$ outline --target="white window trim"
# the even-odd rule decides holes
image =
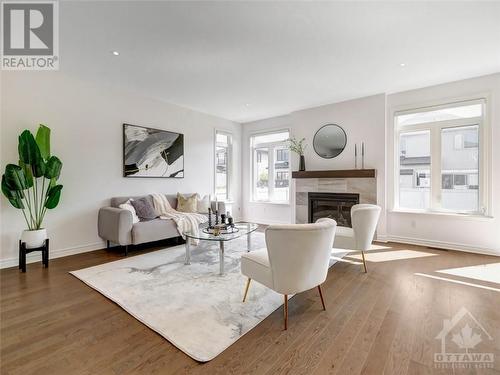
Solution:
[[[390,112],[393,133],[392,162],[393,175],[392,194],[393,195],[391,212],[438,214],[461,217],[469,216],[486,217],[491,217],[491,198],[490,177],[491,173],[490,140],[490,93],[452,100],[437,100],[410,107],[406,106],[394,107]],[[443,209],[439,207],[441,189],[436,189],[441,180],[441,129],[460,126],[465,125],[479,124],[479,130],[479,205],[483,212],[462,212]],[[412,209],[399,207],[399,144],[400,134],[420,130],[430,130],[431,145],[431,200],[429,209]],[[426,111],[479,103],[483,104],[483,116],[481,117],[433,122],[404,126],[400,129],[395,120],[396,116]],[[437,159],[437,167],[433,167],[433,159]],[[439,181],[437,185],[432,181]]]
[[[257,136],[263,136],[287,131],[290,137],[290,128],[278,128],[272,130],[261,132],[253,132],[249,134],[249,153],[250,151],[249,160],[251,161],[250,176],[250,190],[251,194],[249,202],[253,203],[282,205],[290,205],[291,181],[291,163],[289,159],[289,168],[287,169],[289,177],[289,199],[285,201],[261,200],[255,200],[255,178],[256,168],[255,170],[256,163],[254,151],[253,138]],[[260,143],[258,148],[262,147],[263,148],[268,147],[272,148],[284,145],[284,141],[278,142]],[[268,176],[274,175],[274,163],[270,163],[274,161],[274,152],[270,153],[269,168]],[[273,184],[268,184],[269,196],[272,196],[272,190],[274,190],[274,186],[269,186]]]
[[[217,134],[228,136],[228,143],[227,166],[227,178],[226,197],[222,200],[225,202],[232,202],[232,192],[233,172],[232,174],[233,166],[233,135],[230,131],[223,129],[217,129],[217,127],[214,131],[213,147],[214,155],[213,159],[214,173],[214,181],[213,185],[214,193],[216,196],[217,188]]]

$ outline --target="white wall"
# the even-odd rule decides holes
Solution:
[[[293,136],[300,138],[305,137],[308,144],[305,154],[306,170],[350,169],[354,168],[354,144],[357,143],[360,151],[361,141],[365,141],[365,168],[377,168],[377,200],[384,208],[385,204],[385,95],[381,94],[364,98],[298,111],[288,115],[244,124],[242,140],[243,149],[248,151],[250,134],[262,131],[289,128]],[[248,220],[263,223],[281,223],[294,221],[295,195],[292,187],[290,205],[282,205],[250,202],[251,171],[250,152],[244,150],[242,159],[244,173],[242,177],[244,203],[243,216]],[[312,142],[315,132],[323,125],[329,123],[336,123],[343,127],[347,135],[347,144],[345,150],[337,157],[333,159],[322,159],[313,151]],[[385,235],[385,214],[383,214],[380,223],[378,232]],[[292,153],[292,170],[297,170],[299,157]],[[361,167],[361,158],[357,167]]]
[[[100,207],[107,204],[110,197],[120,195],[133,195],[157,192],[173,193],[179,192],[199,192],[203,194],[213,193],[214,128],[231,131],[234,136],[234,216],[239,217],[240,183],[241,126],[233,122],[159,101],[106,87],[83,82],[58,72],[2,72],[1,94],[2,98],[0,145],[1,166],[2,172],[7,163],[17,162],[17,137],[25,127],[35,132],[39,123],[44,123],[52,129],[52,152],[60,158],[64,164],[60,180],[64,187],[60,206],[47,213],[45,222],[51,241],[51,257],[102,248],[104,243],[97,235],[97,214]],[[122,126],[123,122],[184,133],[185,179],[127,179],[122,177]],[[25,225],[21,214],[2,197],[1,202],[0,262],[3,267],[17,264],[18,238]]]
[[[388,122],[387,148],[391,151],[388,156],[388,170],[393,170],[394,159],[392,154],[394,137],[393,128],[393,114],[394,110],[405,108],[416,108],[439,102],[449,102],[487,95],[489,97],[488,114],[490,130],[490,135],[488,145],[491,151],[491,162],[489,166],[490,188],[489,195],[492,218],[469,218],[460,216],[437,214],[422,214],[391,212],[393,205],[393,198],[394,177],[392,173],[388,173],[388,206],[389,210],[387,222],[388,239],[425,244],[431,246],[442,247],[500,254],[500,94],[500,74],[497,74],[470,79],[409,91],[388,95],[387,100],[387,116]]]

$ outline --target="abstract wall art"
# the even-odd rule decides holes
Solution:
[[[184,138],[183,134],[162,130],[133,125],[127,124],[123,124],[123,177],[130,177],[180,178],[184,178]]]

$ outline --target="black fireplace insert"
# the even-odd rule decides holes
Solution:
[[[350,211],[352,206],[359,203],[359,194],[351,193],[314,193],[310,192],[308,195],[308,222],[313,223],[320,218],[331,218],[337,221],[337,226],[352,227]]]

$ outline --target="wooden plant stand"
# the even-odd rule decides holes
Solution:
[[[26,243],[19,240],[19,268],[24,274],[26,271],[26,254],[36,251],[42,251],[42,264],[48,269],[49,255],[49,239],[46,239],[43,246],[36,248],[26,248]]]

